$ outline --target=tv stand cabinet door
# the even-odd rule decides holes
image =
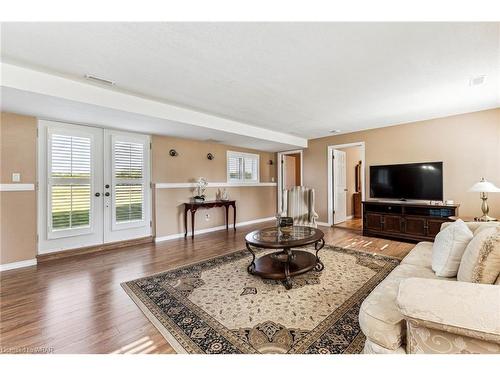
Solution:
[[[402,229],[402,220],[401,216],[391,215],[384,215],[383,222],[383,231],[389,233],[401,233]]]
[[[441,228],[442,223],[449,221],[445,219],[428,219],[427,222],[427,236],[434,238],[439,232]]]
[[[420,236],[427,236],[427,226],[426,221],[428,221],[424,218],[406,217],[405,220],[404,231],[406,234]]]
[[[365,213],[365,225],[367,230],[380,231],[382,230],[383,220],[382,221],[383,216],[381,214],[371,213]]]

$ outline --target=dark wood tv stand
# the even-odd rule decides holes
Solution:
[[[434,205],[422,203],[399,201],[385,201],[369,200],[363,202],[363,235],[368,236],[383,237],[392,238],[405,241],[433,241],[435,236],[439,232],[442,222],[451,221],[450,216],[458,216],[458,211],[459,205]]]

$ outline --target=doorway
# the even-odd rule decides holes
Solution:
[[[295,186],[303,186],[303,150],[293,150],[295,151],[278,152],[278,208],[280,213],[282,210],[282,200],[283,192]]]
[[[328,221],[329,225],[334,225],[346,228],[357,229],[361,228],[362,216],[361,203],[365,198],[365,146],[364,142],[334,145],[328,147]]]
[[[146,135],[121,132],[93,127],[40,120],[38,128],[39,137],[38,142],[38,253],[41,254],[150,236],[151,232],[150,149],[150,137]]]

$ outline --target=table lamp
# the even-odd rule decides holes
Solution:
[[[488,199],[487,193],[496,192],[500,192],[500,189],[496,187],[493,183],[487,181],[483,178],[481,178],[480,182],[475,183],[469,190],[469,192],[480,192],[480,198],[482,199],[482,203],[481,207],[483,214],[481,217],[477,218],[478,221],[495,221],[498,220],[488,215],[489,209],[487,202],[487,197]]]

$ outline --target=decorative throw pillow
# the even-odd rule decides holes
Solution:
[[[490,227],[482,230],[472,239],[464,252],[457,276],[458,281],[473,282],[477,283],[492,284],[500,277],[500,227]]]
[[[473,237],[473,233],[471,231],[463,221],[459,219],[442,230],[436,235],[432,251],[432,269],[439,277],[456,277],[460,264],[462,256],[467,246]]]

